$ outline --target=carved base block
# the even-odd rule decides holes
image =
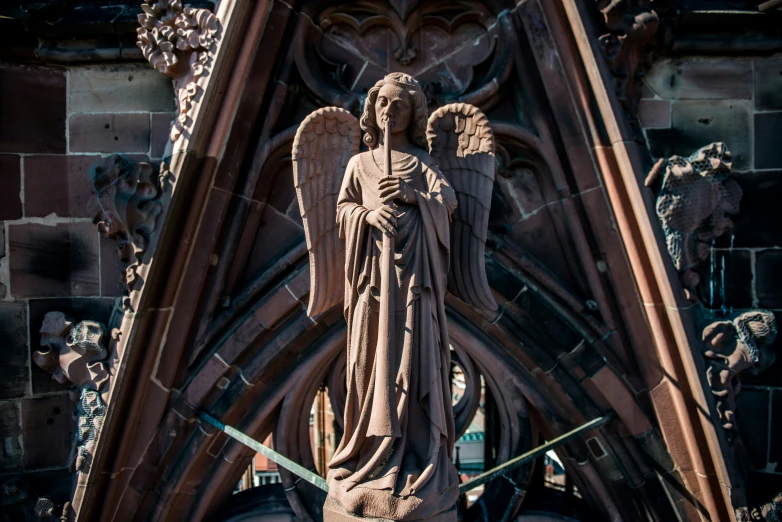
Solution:
[[[323,522],[394,522],[387,519],[372,518],[355,516],[346,512],[344,508],[338,503],[330,498],[327,498],[323,508]],[[457,512],[455,507],[447,512],[427,519],[415,522],[457,522]]]

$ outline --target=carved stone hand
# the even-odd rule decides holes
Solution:
[[[397,219],[391,207],[387,205],[385,205],[369,212],[366,217],[367,223],[379,229],[379,230],[388,232],[394,237],[396,234],[396,227]]]
[[[415,197],[415,190],[406,182],[402,178],[396,177],[391,177],[389,178],[384,178],[379,184],[381,198],[383,198],[384,203],[391,203],[394,199],[398,199],[405,203],[412,204],[418,203]]]

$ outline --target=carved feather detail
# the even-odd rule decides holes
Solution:
[[[485,115],[474,106],[462,103],[454,103],[440,108],[431,115],[428,122],[427,135],[431,155],[456,192],[458,205],[452,217],[450,248],[450,267],[448,279],[448,291],[476,308],[493,311],[497,309],[497,305],[491,293],[486,276],[484,255],[492,191],[495,173],[494,142],[493,132]]]
[[[339,238],[336,217],[337,200],[348,161],[359,152],[360,132],[358,119],[345,110],[334,107],[317,109],[307,117],[298,128],[294,141],[292,154],[294,183],[303,223],[310,261],[310,294],[307,314],[311,317],[317,316],[344,300],[344,273],[345,259],[344,244]]]

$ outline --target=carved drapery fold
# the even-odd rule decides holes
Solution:
[[[680,276],[682,285],[690,301],[696,301],[696,291],[700,278],[694,269],[708,259],[712,241],[731,230],[734,224],[728,215],[738,213],[742,191],[738,184],[727,176],[731,173],[731,155],[724,143],[717,142],[701,148],[690,157],[673,156],[666,161],[658,162],[647,180],[647,185],[656,185],[661,172],[662,178],[656,205],[656,211],[666,237],[667,249]]]
[[[159,221],[162,208],[160,201],[161,193],[161,180],[154,166],[144,162],[134,163],[116,154],[97,161],[92,165],[89,175],[96,197],[91,202],[89,207],[99,231],[107,237],[117,242],[117,249],[120,260],[129,264],[123,277],[128,293],[138,289],[139,284],[138,269],[148,245],[151,235],[155,230]],[[125,307],[129,307],[129,299],[122,302]]]
[[[203,87],[201,80],[207,77],[213,65],[213,59],[221,26],[216,16],[208,10],[184,7],[181,0],[158,0],[145,2],[141,6],[144,12],[138,15],[138,20],[141,27],[137,29],[138,37],[137,45],[142,51],[144,57],[160,72],[174,79],[174,85],[177,95],[178,116],[173,123],[170,137],[173,142],[183,135],[188,138],[193,122],[193,113],[196,105],[202,97]]]

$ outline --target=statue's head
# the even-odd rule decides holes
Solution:
[[[427,148],[426,136],[427,116],[427,108],[424,94],[420,85],[412,76],[402,73],[390,73],[374,85],[368,92],[360,122],[361,128],[365,131],[364,140],[368,147],[374,149],[379,143],[379,136],[387,118],[391,119],[391,133],[407,132],[410,140],[413,144],[423,149]]]

